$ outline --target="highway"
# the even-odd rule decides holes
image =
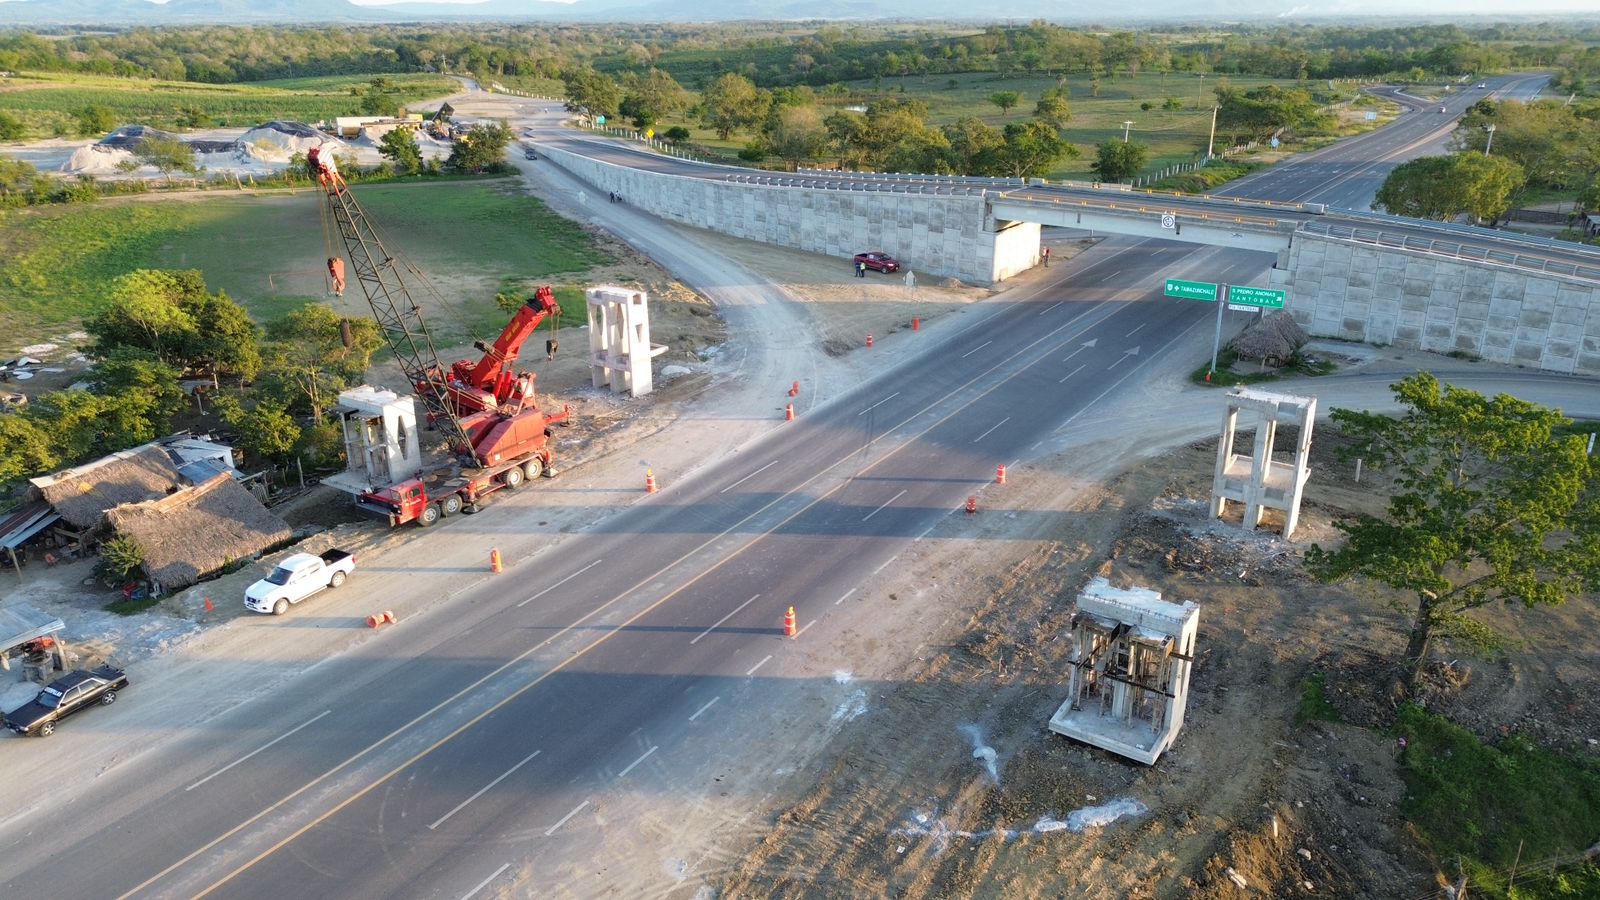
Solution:
[[[744,753],[759,746],[775,706],[837,678],[814,650],[878,613],[855,598],[911,546],[938,527],[1002,464],[1015,465],[1089,411],[1111,408],[1175,342],[1211,325],[1212,307],[1158,297],[1165,276],[1248,284],[1271,262],[1267,255],[1150,241],[1111,241],[1041,280],[1008,292],[916,357],[740,449],[729,464],[697,475],[612,515],[563,554],[544,554],[510,576],[441,600],[423,617],[331,659],[283,659],[283,685],[119,764],[70,776],[82,789],[48,811],[88,856],[68,863],[59,845],[38,841],[44,819],[13,820],[0,827],[0,894],[98,897],[467,897],[482,891],[589,896],[618,890],[607,871],[652,837],[637,833],[636,809],[706,804]],[[787,606],[796,607],[813,643],[785,641],[777,627]],[[1283,190],[1309,191],[1309,172]],[[1415,142],[1402,131],[1390,149]]]

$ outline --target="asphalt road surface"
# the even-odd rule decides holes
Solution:
[[[1060,268],[1058,277],[1011,291],[928,351],[743,449],[723,468],[706,471],[613,515],[569,550],[440,602],[425,617],[333,659],[282,659],[283,686],[106,771],[62,773],[89,786],[36,818],[0,827],[0,895],[117,896],[318,897],[466,897],[482,891],[593,894],[606,889],[609,849],[634,826],[630,811],[643,802],[692,805],[751,740],[753,706],[807,669],[778,629],[788,606],[822,633],[874,615],[872,608],[846,601],[955,510],[1002,465],[1014,465],[1089,411],[1110,409],[1175,342],[1210,327],[1214,306],[1158,297],[1164,276],[1247,284],[1271,262],[1265,255],[1148,241],[1112,241]]]

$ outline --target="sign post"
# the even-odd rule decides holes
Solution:
[[[1224,303],[1218,300],[1225,300],[1227,293],[1227,287],[1212,283],[1188,281],[1179,279],[1168,278],[1165,282],[1164,296],[1218,303],[1218,310],[1210,372],[1215,374],[1220,344],[1220,336]]]
[[[1231,309],[1250,311],[1270,309],[1281,309],[1285,307],[1286,292],[1282,290],[1256,288],[1244,286],[1229,286],[1227,298]]]

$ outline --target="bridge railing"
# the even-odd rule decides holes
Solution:
[[[1331,238],[1382,247],[1409,250],[1466,261],[1488,263],[1536,273],[1561,276],[1600,284],[1600,265],[1590,265],[1548,257],[1530,255],[1512,250],[1470,245],[1442,239],[1434,239],[1396,232],[1313,220],[1302,224],[1301,229],[1309,233],[1320,234]]]

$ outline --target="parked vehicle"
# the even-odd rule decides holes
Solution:
[[[293,605],[325,589],[340,587],[355,568],[355,557],[342,550],[330,550],[318,556],[308,553],[298,553],[285,558],[269,575],[251,585],[245,593],[245,607],[257,612],[282,615]]]
[[[58,722],[66,717],[89,707],[110,705],[116,701],[118,691],[129,684],[124,671],[106,666],[93,670],[80,670],[69,673],[46,686],[35,699],[4,717],[6,727],[20,735],[34,735],[46,737],[54,733]]]
[[[855,254],[854,261],[859,264],[864,264],[867,269],[887,273],[893,273],[899,271],[900,263],[894,258],[881,251],[871,251]]]

